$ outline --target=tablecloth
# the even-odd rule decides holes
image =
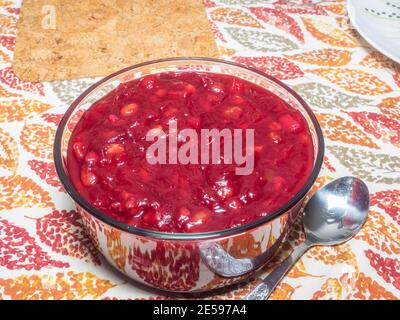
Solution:
[[[297,91],[310,105],[320,121],[326,139],[326,155],[323,168],[313,190],[338,177],[352,174],[365,180],[371,193],[371,207],[368,220],[358,235],[346,244],[333,247],[314,247],[300,260],[284,279],[270,299],[398,299],[400,295],[400,74],[398,66],[368,45],[350,26],[344,0],[322,2],[316,5],[298,6],[288,5],[284,2],[253,0],[205,0],[204,4],[215,34],[221,58],[239,62],[255,67],[282,80]],[[78,215],[71,200],[62,189],[55,172],[52,156],[52,146],[57,123],[71,102],[96,79],[35,83],[22,82],[13,74],[12,63],[20,1],[0,0],[0,299],[157,299],[168,298],[165,294],[131,282],[112,269],[98,254],[84,232]],[[241,298],[272,268],[303,239],[299,222],[278,257],[247,283],[211,294],[195,295],[178,295],[173,298]]]

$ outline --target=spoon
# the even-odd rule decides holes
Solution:
[[[299,258],[309,249],[314,246],[321,245],[335,245],[343,243],[351,239],[360,229],[366,220],[369,208],[369,192],[367,187],[364,182],[357,178],[353,177],[342,177],[331,182],[315,193],[306,205],[303,221],[306,240],[300,245],[274,270],[264,278],[263,282],[254,289],[248,295],[244,297],[244,300],[263,300],[267,299],[278,284]]]

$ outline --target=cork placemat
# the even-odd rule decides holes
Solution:
[[[24,0],[19,22],[13,67],[17,77],[27,81],[45,81],[69,79],[84,77],[103,76],[128,66],[148,60],[168,57],[185,56],[201,56],[216,57],[218,54],[213,35],[201,0],[79,0]]]

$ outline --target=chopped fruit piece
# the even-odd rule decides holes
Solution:
[[[77,142],[73,144],[73,148],[76,159],[80,161],[84,159],[87,150],[87,146],[83,143],[81,142]]]
[[[309,142],[309,138],[307,134],[300,134],[299,136],[299,140],[303,145],[307,145]]]
[[[190,217],[191,214],[188,208],[186,207],[182,207],[179,209],[179,213],[181,217]]]
[[[282,142],[282,138],[280,134],[277,132],[275,131],[273,131],[268,134],[271,139],[274,142],[272,143],[278,144]]]
[[[111,156],[120,154],[124,152],[125,150],[124,146],[121,144],[114,143],[106,146],[105,153],[107,156]]]
[[[147,89],[153,89],[155,85],[156,80],[155,76],[151,75],[150,75],[141,79],[141,85]]]
[[[137,202],[134,197],[130,196],[132,197],[130,197],[126,200],[124,201],[123,205],[126,210],[128,210],[132,209],[137,208]]]
[[[119,119],[119,117],[113,114],[110,114],[108,117],[109,121],[112,123],[114,123],[118,121]]]
[[[272,181],[273,186],[274,190],[282,190],[285,180],[280,176],[275,176]]]
[[[168,117],[169,117],[176,114],[178,111],[178,109],[176,107],[168,106],[164,112],[164,115]]]
[[[86,154],[85,158],[85,162],[89,165],[87,166],[92,166],[96,164],[98,162],[99,158],[99,157],[94,151],[90,151]]]
[[[158,225],[159,219],[157,212],[152,208],[151,207],[146,210],[142,217],[143,222],[148,225],[153,226],[154,226]]]
[[[158,89],[157,90],[155,93],[156,96],[160,98],[165,97],[165,96],[167,93],[167,89],[160,89],[162,88]]]
[[[242,108],[241,108],[237,106],[234,106],[229,108],[225,110],[224,109],[224,113],[225,117],[234,119],[236,120],[240,118],[243,112]]]
[[[229,199],[227,203],[228,207],[232,209],[237,210],[242,208],[242,205],[240,201],[236,199]]]
[[[293,133],[297,133],[302,131],[303,127],[302,127],[301,123],[296,120],[289,114],[285,114],[278,119],[283,128]]]
[[[146,170],[142,168],[139,171],[139,175],[143,181],[148,181],[150,177],[150,173]]]
[[[244,102],[244,98],[242,96],[238,95],[236,95],[236,94],[232,96],[231,99],[232,103],[237,104],[242,104]]]
[[[190,221],[193,224],[198,225],[196,224],[201,224],[208,220],[210,216],[210,214],[208,211],[202,210],[200,210],[196,212],[191,216]]]
[[[177,99],[183,99],[181,98],[185,99],[188,95],[189,94],[185,91],[168,91],[167,94],[170,97]]]
[[[119,212],[120,210],[121,212],[121,203],[117,201],[118,202],[114,202],[110,205],[110,209],[111,208],[114,210]]]
[[[160,135],[161,133],[162,135],[162,126],[160,125],[158,125],[154,127],[148,131],[148,135],[153,136],[151,137],[156,137]]]
[[[196,89],[194,85],[190,84],[186,84],[185,86],[185,90],[188,96],[192,95],[196,93]]]
[[[213,94],[208,94],[207,97],[208,101],[212,103],[214,105],[218,104],[222,101],[223,97]]]
[[[276,171],[273,170],[269,168],[268,168],[266,169],[265,169],[263,177],[266,181],[271,181],[276,175]]]
[[[132,197],[132,194],[124,190],[122,190],[122,193],[121,191],[120,195],[123,200],[127,200],[128,198]]]
[[[95,185],[97,181],[97,176],[92,172],[91,172],[87,166],[82,166],[81,173],[81,179],[82,183],[85,187],[89,187]]]
[[[67,168],[73,184],[84,199],[108,216],[122,223],[145,229],[171,233],[216,231],[245,224],[273,213],[288,202],[306,183],[314,164],[314,152],[312,138],[306,121],[300,112],[272,93],[261,87],[230,75],[180,71],[159,73],[123,83],[112,92],[93,104],[84,114],[72,133],[68,147]],[[216,140],[209,139],[209,164],[201,163],[201,129],[254,129],[254,144],[242,139],[241,154],[243,161],[247,153],[254,152],[253,171],[247,175],[236,175],[235,170],[244,166],[234,146],[231,157],[224,148],[230,145],[221,134],[219,156],[215,155]],[[182,140],[181,129],[194,128],[198,137],[198,159],[200,164],[183,164],[178,156],[177,164],[171,164],[174,154],[169,152],[173,135],[168,135],[172,118],[177,121],[178,152],[182,146],[190,147]],[[167,157],[167,165],[150,164],[146,156],[148,148],[153,142],[145,138],[148,133],[152,136],[165,138]],[[223,162],[228,158],[232,160],[232,164]],[[191,148],[190,156],[195,153]],[[212,163],[214,156],[217,164]]]
[[[126,117],[131,116],[137,113],[139,107],[137,103],[130,103],[121,108],[120,112],[121,116]]]
[[[156,96],[159,97],[163,97],[167,94],[167,90],[162,88],[158,89],[157,89],[155,93]]]
[[[277,131],[282,129],[282,127],[278,122],[274,121],[273,121],[268,124],[268,128],[271,130],[275,130]]]
[[[220,94],[224,94],[225,92],[225,88],[223,84],[221,83],[214,83],[210,86],[210,90],[215,93]]]

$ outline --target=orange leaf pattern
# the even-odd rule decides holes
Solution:
[[[211,12],[211,18],[215,21],[223,22],[235,25],[251,27],[259,28],[261,27],[260,23],[256,20],[249,14],[242,10],[229,8],[217,8]]]
[[[329,11],[338,15],[345,15],[346,13],[346,9],[344,4],[332,4],[328,5],[324,5],[323,8],[328,11]]]
[[[387,115],[400,121],[400,97],[389,97],[391,98],[386,98],[382,100],[378,106],[382,113],[386,114]]]
[[[16,176],[6,177],[0,177],[0,210],[7,210],[21,207],[32,208],[30,207],[41,208],[52,207],[54,205],[48,191],[44,190],[32,180],[28,178],[17,175]]]
[[[121,232],[117,230],[113,229],[111,230],[105,230],[105,236],[106,234],[108,252],[110,256],[120,270],[125,270],[126,257],[127,255],[126,247],[123,246],[121,241]]]
[[[6,15],[0,14],[0,34],[15,35],[16,31],[16,23],[17,21],[15,17],[11,15]]]
[[[22,95],[15,93],[11,92],[7,90],[1,86],[0,87],[0,97],[8,98],[11,97],[19,97]]]
[[[379,52],[375,51],[374,51],[367,55],[361,60],[360,65],[365,66],[371,68],[381,69],[385,68],[390,69],[395,72],[398,68],[395,62],[385,56]]]
[[[361,70],[350,69],[323,68],[325,69],[319,69],[307,70],[316,75],[323,77],[347,91],[372,96],[387,93],[392,91],[391,87],[376,76],[365,72]]]
[[[26,100],[21,102],[17,100],[12,100],[10,101],[6,101],[0,104],[0,108],[1,112],[0,117],[0,122],[4,122],[19,121],[26,119],[25,118],[34,116],[37,113],[41,113],[46,111],[52,107],[48,104],[42,103],[38,101],[32,100]]]
[[[346,273],[338,279],[336,278],[330,278],[321,286],[320,290],[316,291],[313,296],[313,299],[357,299],[376,300],[380,299],[387,300],[398,300],[398,298],[370,277],[366,276],[365,273],[361,272],[354,277]]]
[[[369,218],[355,239],[341,246],[313,248],[297,262],[273,293],[270,299],[399,299],[400,184],[399,128],[400,118],[400,67],[372,48],[351,26],[344,0],[318,1],[317,5],[308,0],[297,1],[299,6],[282,1],[238,0],[204,0],[204,5],[222,58],[235,61],[258,69],[281,80],[301,95],[317,115],[325,135],[325,150],[324,165],[316,182],[306,196],[304,204],[321,187],[336,178],[350,174],[364,178],[371,192]],[[97,80],[88,78],[44,83],[31,83],[20,80],[13,71],[12,65],[21,1],[0,0],[0,264],[0,299],[160,299],[159,293],[133,284],[111,270],[94,248],[101,243],[108,246],[104,253],[118,269],[132,272],[151,283],[172,289],[180,287],[206,289],[216,285],[227,285],[216,292],[178,296],[184,298],[241,299],[260,283],[262,278],[305,240],[300,214],[296,219],[286,242],[270,263],[249,279],[243,278],[244,283],[232,285],[232,279],[216,276],[202,279],[202,259],[197,253],[187,257],[185,248],[179,245],[161,245],[146,251],[139,246],[129,250],[122,246],[123,240],[119,231],[104,228],[73,207],[71,199],[64,192],[56,173],[52,153],[55,130],[67,108],[81,93]],[[276,236],[271,234],[268,239],[249,236],[221,243],[234,257],[256,256]],[[143,257],[159,261],[158,267],[143,265]],[[82,228],[81,215],[89,228],[88,232],[95,241],[90,241]],[[178,255],[178,260],[166,258]],[[80,112],[74,120],[79,121]],[[96,230],[105,232],[101,236]]]
[[[358,41],[350,35],[342,30],[336,27],[321,20],[317,20],[309,18],[301,18],[308,32],[311,32],[312,36],[321,41],[330,45],[338,47],[342,47],[353,48],[358,46]]]
[[[270,297],[271,300],[290,300],[292,296],[295,291],[295,288],[294,288],[288,284],[284,283],[281,283],[274,291]]]
[[[52,151],[53,143],[55,135],[55,129],[51,126],[47,126],[39,124],[28,124],[23,127],[21,138],[21,143],[24,148],[35,156],[39,158],[46,159],[52,159]]]
[[[7,132],[0,128],[0,168],[3,168],[15,173],[17,169],[18,163],[19,151],[15,139],[10,136]]]
[[[0,279],[0,293],[3,297],[7,297],[14,300],[68,300],[90,298],[94,299],[99,298],[115,285],[111,283],[111,281],[102,279],[89,272],[80,273],[69,272],[65,273],[60,273],[45,275],[22,275],[12,279]]]
[[[333,265],[339,263],[343,263],[348,264],[357,268],[357,262],[356,257],[349,244],[342,244],[344,245],[330,246],[332,247],[317,246],[310,249],[306,254],[307,257],[316,258],[320,261],[328,265]]]
[[[360,239],[365,241],[371,246],[385,253],[389,254],[400,255],[400,235],[397,228],[393,223],[387,222],[384,216],[378,212],[374,211],[370,211],[368,219],[365,224],[364,228],[357,234],[356,239]]]
[[[318,65],[323,66],[343,66],[349,63],[351,59],[351,53],[350,51],[334,49],[323,49],[292,55],[286,55],[287,58],[300,62],[305,63]]]
[[[361,131],[349,121],[335,115],[319,113],[317,117],[323,129],[325,137],[326,137],[334,141],[341,141],[347,143],[365,146],[373,148],[378,148],[378,146],[365,134]]]

